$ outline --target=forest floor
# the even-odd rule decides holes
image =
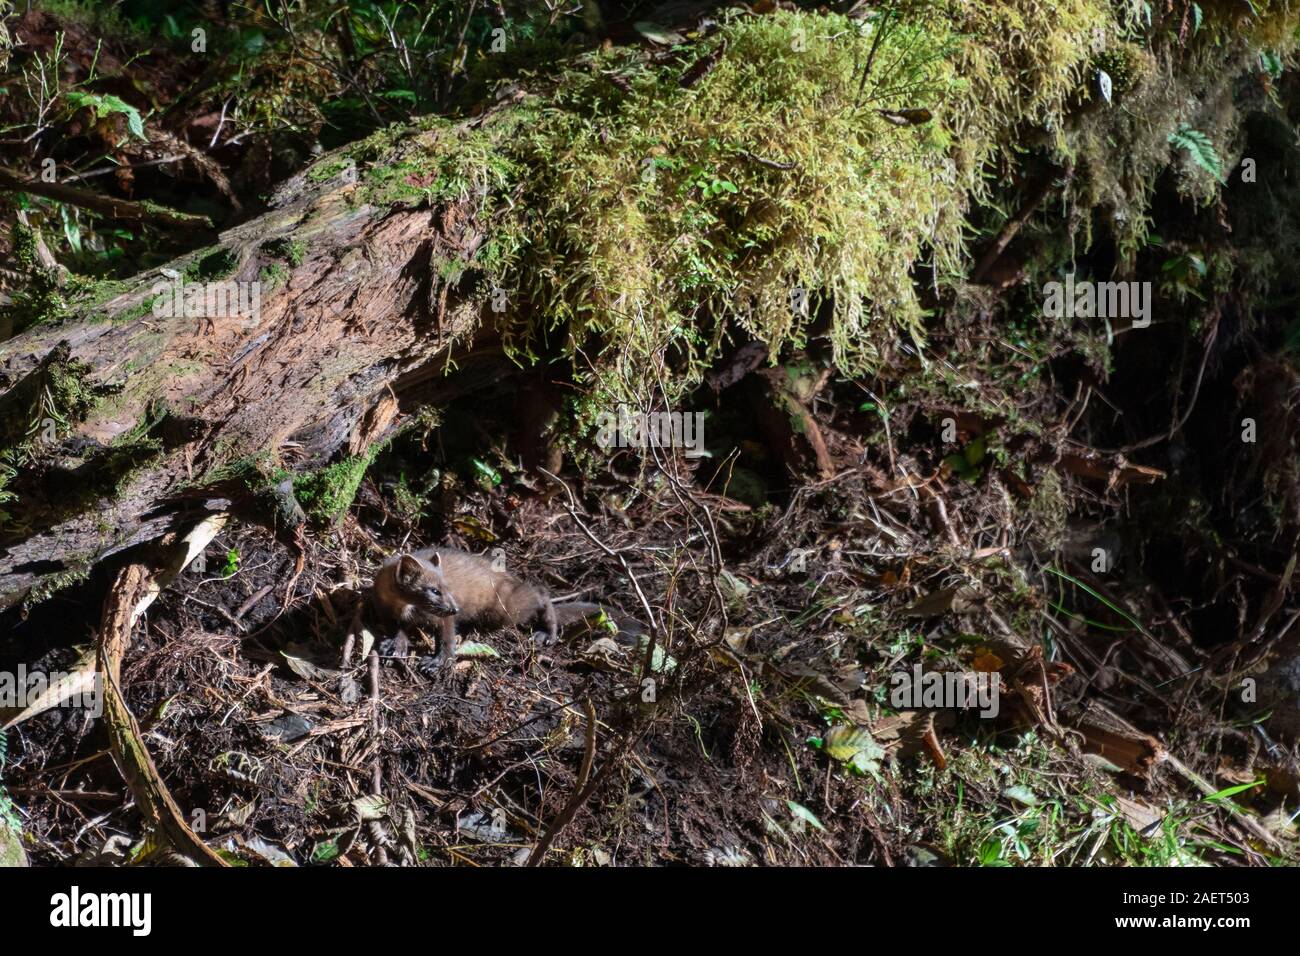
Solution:
[[[1216,203],[1190,203],[1167,174],[1149,184],[1158,237],[1141,251],[1140,267],[1165,282],[1162,318],[1139,334],[1098,321],[1050,321],[1025,272],[1076,242],[1049,192],[1061,171],[1045,163],[1044,185],[1030,202],[1014,182],[997,201],[1023,210],[1019,237],[996,205],[972,211],[971,234],[998,252],[984,275],[944,287],[902,270],[924,292],[925,338],[881,329],[871,375],[837,373],[823,325],[775,357],[739,334],[683,408],[704,413],[707,456],[687,459],[679,449],[596,451],[571,414],[554,429],[566,456],[550,471],[521,464],[545,428],[528,407],[538,378],[577,403],[578,359],[551,353],[435,410],[402,411],[405,430],[375,458],[337,520],[277,531],[241,513],[160,594],[130,633],[119,680],[142,744],[186,824],[230,863],[253,865],[1092,865],[1297,865],[1300,788],[1300,636],[1291,593],[1300,523],[1300,380],[1292,276],[1274,268],[1270,299],[1211,286],[1206,264],[1291,248],[1265,225],[1286,224],[1295,197],[1226,180]],[[181,4],[159,51],[137,58],[154,36],[58,3],[9,20],[18,47],[8,73],[36,89],[64,67],[95,96],[60,114],[61,162],[107,192],[246,224],[273,190],[332,149],[449,103],[468,41],[491,43],[495,3],[447,18],[432,80],[410,75],[408,50],[353,10],[373,76],[305,65],[298,37],[333,35],[334,17],[311,33],[254,22],[224,56],[248,69],[197,68]],[[115,763],[110,727],[80,708],[52,707],[0,731],[0,838],[15,831],[34,864],[150,862],[168,853]],[[467,635],[456,665],[431,677],[376,652],[386,634],[365,601],[374,572],[389,555],[433,543],[501,557],[510,571],[563,599],[597,600],[650,632],[641,644],[620,644],[602,623],[572,626],[554,646],[536,647],[525,629]],[[199,231],[140,227],[5,191],[6,255],[34,235],[83,273],[119,282],[197,250]],[[0,673],[72,671],[98,638],[122,553],[81,579],[0,613]],[[916,668],[997,689],[996,711],[893,696]],[[1275,117],[1252,132],[1254,156],[1294,159],[1294,126]],[[0,103],[7,129],[47,128],[46,113],[15,94]],[[1110,276],[1117,251],[1101,240],[1069,264]],[[618,40],[657,64],[662,41],[633,33]],[[31,278],[5,266],[0,291],[17,298]],[[236,136],[227,104],[258,110]],[[1276,85],[1297,103],[1294,70]],[[156,141],[125,134],[143,118]]]
[[[1013,584],[1024,549],[997,544],[1007,534],[969,481],[926,484],[946,496],[949,527],[969,527],[982,548],[948,540],[912,485],[890,486],[866,460],[888,452],[857,445],[823,416],[839,454],[858,457],[831,479],[802,486],[783,509],[751,506],[701,487],[712,463],[664,462],[686,480],[672,482],[625,451],[596,474],[559,480],[501,471],[477,458],[459,464],[413,440],[380,459],[340,526],[290,542],[253,526],[225,532],[160,597],[137,629],[122,672],[127,699],[164,781],[194,829],[233,860],[355,865],[389,862],[479,865],[525,862],[549,830],[548,864],[698,864],[1071,865],[1295,862],[1283,811],[1296,785],[1278,746],[1243,713],[1223,713],[1224,690],[1190,676],[1173,695],[1148,687],[1166,665],[1113,599],[1079,582],[1087,616]],[[398,659],[371,671],[366,654],[385,633],[363,604],[364,589],[384,556],[431,542],[504,555],[508,568],[565,599],[595,600],[644,621],[638,587],[656,612],[659,644],[651,661],[582,624],[552,647],[535,647],[523,629],[468,635],[457,665],[430,679]],[[6,776],[36,863],[120,859],[143,852],[141,820],[110,759],[103,724],[58,707],[26,722],[12,736]],[[99,578],[35,607],[18,634],[28,668],[56,671],[75,662],[69,623],[90,641],[108,581]],[[1002,673],[999,713],[891,707],[892,677],[917,665],[930,670]],[[1034,648],[1012,668],[1014,633],[1043,633],[1049,656]],[[407,480],[417,473],[454,494],[413,496]],[[724,641],[700,639],[724,610]],[[349,633],[356,643],[349,668],[340,665]],[[1162,695],[1174,717],[1154,713]]]

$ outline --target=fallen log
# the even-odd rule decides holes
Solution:
[[[281,188],[268,213],[220,234],[219,243],[126,282],[105,284],[71,300],[66,314],[42,321],[40,317],[0,346],[0,452],[11,473],[0,472],[0,512],[0,609],[39,598],[78,579],[99,560],[230,507],[230,499],[270,478],[325,473],[321,495],[354,489],[376,447],[396,433],[407,410],[492,380],[510,367],[492,339],[468,340],[483,311],[470,279],[452,283],[438,270],[450,260],[467,261],[483,237],[468,202],[371,204],[351,165],[327,158]],[[396,150],[428,149],[437,133],[411,133]],[[315,506],[327,515],[338,503],[324,499]]]

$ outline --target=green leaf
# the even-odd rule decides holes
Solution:
[[[673,671],[677,665],[676,660],[665,652],[661,644],[656,643],[651,663],[651,671],[657,673],[663,672],[668,673]],[[645,649],[649,646],[649,635],[641,635],[638,646],[639,655],[643,657]]]
[[[685,42],[685,38],[679,33],[652,21],[638,21],[633,24],[634,29],[641,35],[653,43],[670,46]]]
[[[795,818],[803,820],[812,825],[818,830],[825,831],[825,827],[821,822],[809,809],[798,803],[792,800],[786,800],[787,806]]]
[[[78,253],[82,253],[82,245],[80,229],[76,219],[67,205],[61,205],[60,210],[64,232],[70,246]]]
[[[1176,131],[1169,135],[1168,140],[1172,145],[1187,152],[1193,163],[1211,174],[1221,183],[1225,182],[1222,163],[1212,142],[1206,134],[1183,123]]]
[[[126,115],[128,127],[131,133],[141,140],[147,140],[141,115],[137,109],[114,95],[105,95],[102,99],[103,108],[109,113]]]
[[[1238,794],[1258,787],[1264,784],[1266,781],[1262,779],[1249,783],[1236,785],[1207,796],[1203,798],[1203,802],[1217,802],[1227,800]]]
[[[458,657],[499,657],[501,656],[497,650],[486,643],[468,641],[461,644],[458,648],[456,653]]]
[[[63,94],[64,99],[74,111],[84,107],[90,108],[95,119],[115,114],[125,115],[130,134],[142,140],[147,140],[141,115],[137,109],[115,95],[100,95],[71,89]]]
[[[315,844],[311,854],[311,861],[315,863],[324,863],[332,861],[340,855],[340,849],[336,839],[332,839],[327,841]]]
[[[472,459],[472,466],[479,477],[487,482],[492,486],[496,486],[500,484],[502,480],[500,473],[494,468],[478,459]]]
[[[1003,795],[1021,804],[1032,807],[1039,805],[1039,800],[1032,790],[1023,785],[1014,785],[1008,787],[1003,791]]]

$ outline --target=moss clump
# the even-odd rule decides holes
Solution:
[[[75,300],[75,306],[87,308],[93,308],[103,304],[130,290],[132,285],[129,281],[114,279],[89,279],[84,281]]]
[[[287,262],[293,267],[299,266],[305,259],[308,245],[305,240],[282,237],[264,242],[261,247],[262,251],[272,256]]]
[[[411,147],[363,173],[363,193],[372,202],[470,200],[490,228],[467,268],[484,276],[484,292],[505,293],[498,327],[513,356],[528,359],[555,329],[573,353],[592,359],[593,381],[613,402],[667,382],[678,394],[694,385],[728,336],[738,331],[766,342],[773,353],[804,343],[815,321],[830,316],[828,335],[840,371],[858,373],[875,365],[883,340],[919,332],[923,313],[913,282],[912,267],[927,258],[939,276],[961,273],[965,264],[965,215],[971,200],[988,194],[987,167],[1025,123],[1062,123],[1065,106],[1088,64],[1094,34],[1116,28],[1111,6],[1103,0],[954,2],[904,5],[893,17],[861,22],[833,15],[779,12],[760,17],[723,13],[718,31],[687,48],[684,58],[655,63],[627,48],[585,53],[570,60],[549,81],[527,80],[527,96],[469,129],[438,122]],[[895,126],[880,112],[911,109],[933,119]],[[691,73],[707,57],[711,68]]]
[[[233,249],[219,248],[202,253],[190,262],[183,271],[184,281],[197,282],[215,281],[229,275],[239,266],[239,257]]]
[[[1176,188],[1186,198],[1203,203],[1214,203],[1220,191],[1222,168],[1233,168],[1243,119],[1237,78],[1258,75],[1261,51],[1271,51],[1284,61],[1295,53],[1300,22],[1300,6],[1289,2],[1234,3],[1227,1],[1199,3],[1200,14],[1194,17],[1190,5],[1179,4],[1142,20],[1142,36],[1132,29],[1109,34],[1091,59],[1092,65],[1107,71],[1122,102],[1090,112],[1084,120],[1062,130],[1057,144],[1062,162],[1072,164],[1076,173],[1067,189],[1065,207],[1072,210],[1072,232],[1082,249],[1092,244],[1095,225],[1115,239],[1120,258],[1115,273],[1132,272],[1150,234],[1149,205],[1158,181],[1173,164]],[[1188,144],[1194,146],[1201,161],[1189,161]],[[1064,258],[1071,259],[1077,250],[1070,248]]]
[[[322,183],[336,178],[353,164],[349,159],[336,157],[328,157],[313,165],[306,173],[307,180],[314,183]]]
[[[0,316],[0,328],[8,326],[11,334],[15,335],[34,326],[57,321],[67,317],[69,310],[56,270],[41,265],[37,253],[38,236],[34,230],[17,222],[13,228],[13,254],[24,280]]]
[[[149,295],[134,305],[125,309],[111,317],[111,321],[115,324],[125,324],[145,317],[152,314],[155,303],[159,296]]]
[[[489,207],[488,199],[501,196],[522,170],[500,147],[500,129],[466,128],[441,119],[433,127],[404,144],[396,153],[387,154],[384,163],[366,170],[360,199],[378,206],[390,206],[399,202],[441,202],[464,201],[477,196],[478,211],[485,212]],[[357,152],[365,155],[367,148],[364,144]],[[511,117],[508,123],[513,124],[518,117]]]
[[[274,263],[263,267],[259,272],[259,280],[264,294],[275,290],[287,282],[289,275],[289,270],[283,263]]]
[[[360,455],[350,455],[339,461],[314,472],[298,476],[293,479],[294,496],[310,517],[322,523],[331,524],[337,523],[352,504],[366,472],[381,449],[380,445],[375,445]]]
[[[9,489],[27,466],[39,456],[42,447],[58,440],[74,425],[84,420],[99,400],[102,390],[90,385],[86,380],[91,368],[85,363],[70,357],[70,349],[66,343],[60,343],[33,372],[21,380],[0,398],[0,504],[14,500],[15,496]],[[0,526],[6,525],[11,515],[0,509]]]
[[[91,368],[87,363],[71,357],[69,345],[60,342],[33,372],[21,380],[0,399],[0,454],[22,461],[39,442],[55,439],[66,432],[69,427],[84,420],[100,398],[101,391],[87,381]],[[54,435],[49,433],[49,423],[54,425]]]
[[[1113,94],[1118,97],[1136,88],[1151,72],[1148,55],[1139,45],[1132,43],[1118,43],[1113,46],[1096,54],[1091,61],[1094,69],[1103,71],[1111,78]]]
[[[76,565],[45,577],[30,590],[23,602],[25,607],[32,607],[39,604],[62,591],[86,581],[90,577],[91,563],[85,563]]]

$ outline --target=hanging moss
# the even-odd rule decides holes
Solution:
[[[90,578],[91,564],[87,563],[73,566],[44,578],[29,591],[23,602],[24,607],[31,608],[61,592],[84,582]]]
[[[1179,191],[1189,199],[1207,205],[1218,198],[1223,170],[1236,166],[1243,118],[1236,78],[1260,72],[1260,55],[1267,51],[1284,61],[1294,55],[1300,23],[1300,6],[1284,0],[1247,4],[1228,2],[1181,3],[1125,23],[1104,34],[1091,62],[1091,71],[1104,68],[1114,83],[1116,102],[1108,106],[1087,91],[1092,108],[1056,140],[1059,158],[1077,169],[1067,193],[1078,239],[1071,255],[1091,245],[1098,226],[1117,243],[1120,261],[1117,272],[1131,271],[1137,255],[1146,244],[1150,226],[1148,207],[1159,178],[1172,166]]]
[[[615,49],[578,55],[541,87],[527,81],[518,103],[490,114],[471,129],[437,121],[416,142],[359,174],[366,202],[473,200],[489,232],[473,258],[444,279],[455,282],[464,270],[482,274],[482,290],[506,305],[495,317],[510,353],[526,361],[552,329],[566,329],[568,347],[594,363],[594,384],[613,401],[669,380],[678,393],[696,383],[731,327],[766,341],[774,352],[804,343],[821,301],[833,315],[829,335],[838,367],[851,374],[872,367],[882,342],[902,333],[919,336],[922,314],[911,270],[928,256],[939,276],[961,272],[965,264],[965,214],[972,199],[987,194],[986,165],[1026,122],[1060,125],[1064,105],[1087,66],[1094,37],[1116,27],[1111,4],[1094,0],[905,4],[894,16],[865,23],[831,15],[780,12],[758,17],[725,12],[717,33],[656,64],[637,50]],[[384,152],[362,144],[349,153],[360,164]],[[897,125],[881,112],[909,110],[918,122]]]

